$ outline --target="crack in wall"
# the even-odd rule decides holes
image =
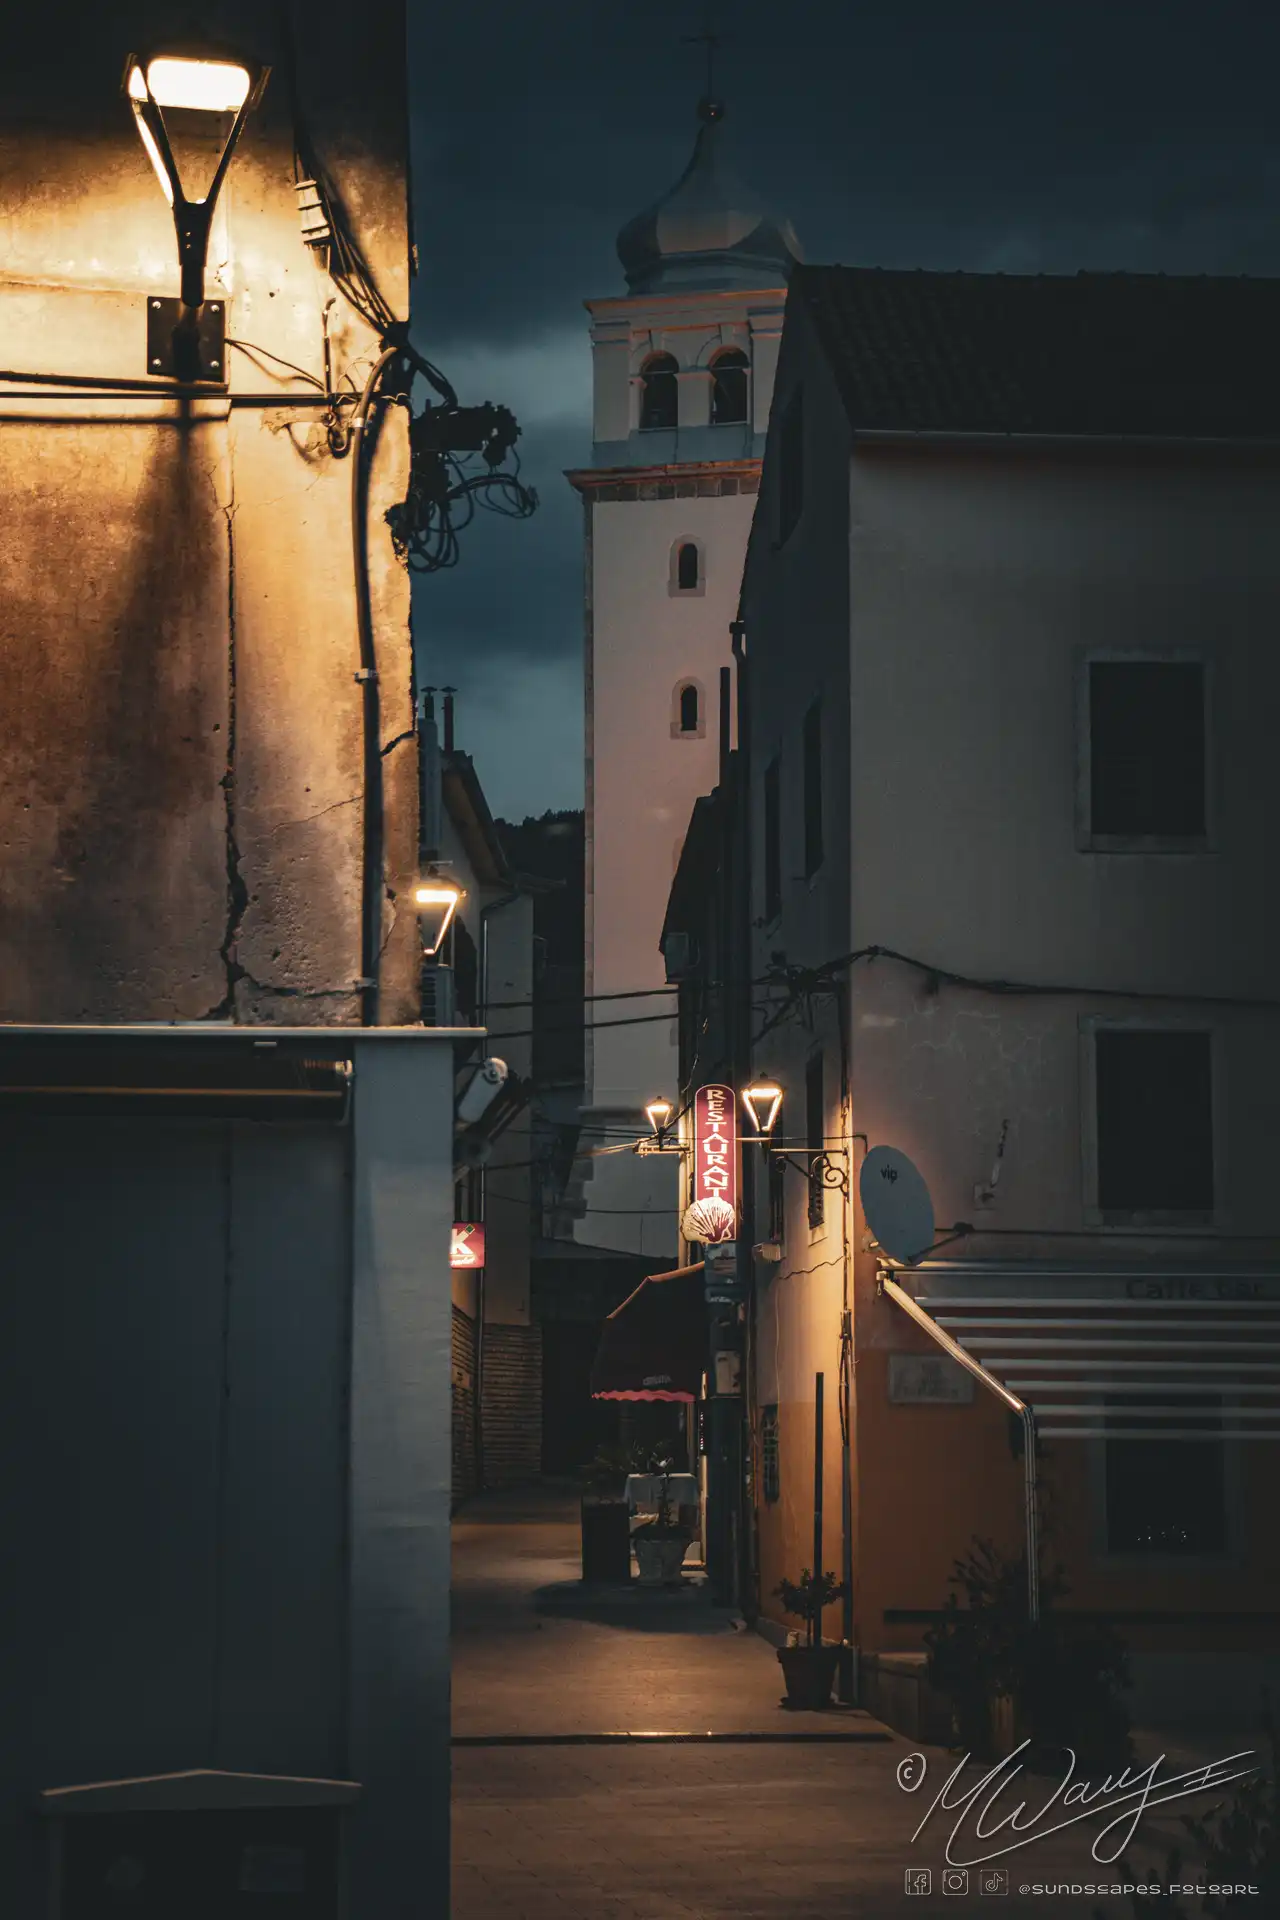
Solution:
[[[228,696],[226,769],[220,783],[224,797],[227,896],[225,933],[219,950],[225,971],[226,991],[222,1003],[204,1018],[235,1020],[236,1008],[236,984],[245,975],[236,958],[236,943],[250,896],[240,868],[241,855],[237,835],[236,776],[237,724],[237,663],[234,465],[228,460],[231,496],[223,511],[226,517],[228,549],[228,635],[227,654]]]

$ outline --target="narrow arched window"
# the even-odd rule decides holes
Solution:
[[[699,584],[700,558],[697,546],[692,542],[685,542],[679,547],[677,559],[677,585],[681,591],[695,591]]]
[[[687,684],[681,689],[679,699],[679,725],[681,733],[698,733],[700,721],[698,688],[692,684]]]
[[[677,362],[672,355],[663,353],[651,356],[642,369],[642,384],[640,426],[642,430],[673,430],[677,426],[678,412]]]
[[[731,348],[718,354],[712,364],[713,384],[711,410],[712,425],[746,423],[748,416],[748,357],[741,349]]]

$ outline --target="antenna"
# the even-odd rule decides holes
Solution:
[[[883,1253],[905,1265],[912,1265],[934,1245],[934,1210],[926,1183],[912,1161],[895,1147],[877,1146],[864,1157],[859,1176],[859,1192],[866,1220]]]

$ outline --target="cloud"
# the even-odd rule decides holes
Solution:
[[[528,814],[583,805],[584,763],[583,738],[584,721],[581,673],[570,671],[564,662],[505,662],[497,672],[490,663],[457,664],[456,741],[459,748],[473,754],[479,779],[494,815],[519,821]]]
[[[592,374],[587,316],[580,311],[580,324],[563,326],[530,338],[492,342],[473,337],[432,346],[430,351],[466,403],[490,398],[513,409],[526,436],[542,428],[574,429],[589,441],[591,420]]]

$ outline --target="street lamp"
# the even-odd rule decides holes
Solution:
[[[771,1135],[776,1124],[783,1099],[783,1089],[771,1081],[762,1081],[743,1090],[741,1098],[758,1136],[765,1137]]]
[[[212,218],[227,168],[248,116],[264,88],[270,69],[211,48],[174,48],[167,51],[128,56],[123,84],[140,137],[173,213],[180,264],[180,298],[148,298],[147,367],[150,373],[166,374],[187,383],[225,378],[225,315],[222,301],[205,306],[204,279]],[[211,133],[218,149],[201,197],[195,197],[194,183],[184,190],[172,138],[185,135],[181,143],[207,153]]]
[[[664,1133],[673,1112],[673,1105],[668,1099],[657,1097],[647,1104],[645,1111],[659,1146],[664,1145]]]
[[[415,887],[413,897],[418,914],[420,934],[424,955],[433,956],[438,954],[464,892],[457,886],[437,875],[428,875]]]

